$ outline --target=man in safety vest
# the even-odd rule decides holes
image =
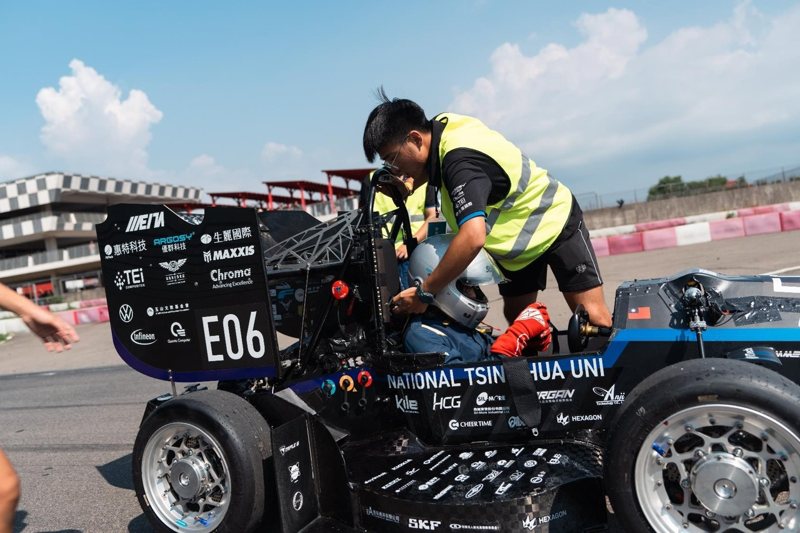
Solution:
[[[397,177],[413,176],[415,189],[427,184],[441,190],[442,213],[450,226],[459,230],[443,259],[422,284],[401,291],[393,300],[395,313],[423,313],[436,294],[458,276],[483,248],[491,254],[510,281],[498,286],[504,301],[504,315],[510,324],[527,305],[536,302],[539,290],[545,289],[547,264],[551,267],[570,309],[582,303],[594,325],[611,326],[611,316],[603,297],[602,280],[579,205],[568,188],[551,177],[498,132],[491,130],[476,118],[444,112],[429,120],[419,105],[408,99],[389,99],[381,89],[381,102],[368,116],[363,137],[364,154],[371,163],[379,156],[389,171]]]

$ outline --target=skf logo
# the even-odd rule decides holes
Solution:
[[[425,519],[409,518],[408,521],[408,527],[412,529],[418,529],[432,531],[437,529],[441,525],[442,521],[429,520]]]
[[[527,517],[522,523],[522,527],[530,531],[531,531],[536,527],[537,523],[537,518],[535,517]]]
[[[126,232],[132,232],[157,228],[160,228],[164,226],[164,212],[155,212],[146,214],[131,216],[126,227]]]

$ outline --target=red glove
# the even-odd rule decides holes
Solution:
[[[518,357],[529,343],[539,352],[546,350],[551,344],[550,318],[546,308],[543,304],[536,302],[527,306],[505,332],[496,339],[490,352],[510,357]]]

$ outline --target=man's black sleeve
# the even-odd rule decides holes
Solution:
[[[447,153],[443,161],[442,178],[446,189],[449,193],[453,205],[456,221],[459,226],[471,218],[478,216],[486,216],[486,209],[488,204],[498,201],[507,195],[510,187],[510,181],[508,177],[495,161],[482,153],[466,149],[457,149]]]

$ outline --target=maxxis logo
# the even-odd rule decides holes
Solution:
[[[133,318],[133,311],[132,307],[128,304],[123,304],[119,309],[119,316],[121,320],[125,323],[130,323]]]

